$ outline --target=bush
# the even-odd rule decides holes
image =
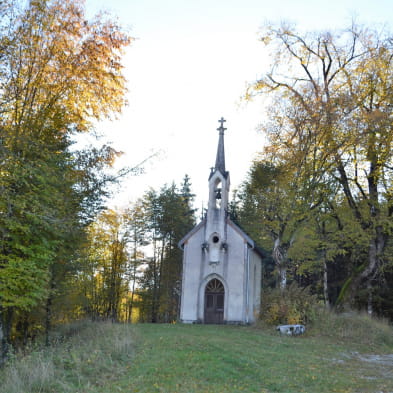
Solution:
[[[274,325],[281,324],[305,324],[313,320],[316,306],[318,303],[316,296],[310,294],[308,288],[301,288],[295,282],[284,290],[278,289],[269,289],[264,291],[262,299],[261,319],[268,324]]]

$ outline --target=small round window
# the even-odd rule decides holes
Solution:
[[[213,243],[218,243],[219,241],[219,237],[216,235],[214,235],[212,239]]]

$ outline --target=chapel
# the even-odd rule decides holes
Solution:
[[[208,208],[204,219],[196,226],[178,243],[183,250],[183,265],[180,319],[184,323],[227,324],[249,324],[255,322],[259,314],[261,298],[261,288],[262,252],[245,232],[228,217],[228,202],[230,182],[230,177],[225,165],[224,132],[224,121],[222,117],[220,121],[218,144],[215,165],[211,170],[208,181],[209,195]]]

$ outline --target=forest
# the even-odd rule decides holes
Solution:
[[[193,205],[192,180],[185,174],[182,184],[165,184],[159,189],[149,189],[134,203],[122,210],[107,208],[111,188],[131,175],[138,175],[138,168],[126,168],[116,173],[112,167],[120,153],[108,145],[80,147],[75,141],[79,135],[93,134],[97,121],[115,118],[125,108],[127,88],[122,60],[125,49],[134,41],[116,21],[105,15],[87,21],[82,1],[33,0],[25,7],[13,1],[0,2],[0,161],[0,320],[1,360],[5,358],[10,346],[21,346],[42,335],[48,345],[53,326],[76,320],[85,319],[130,322],[173,322],[177,320],[180,301],[182,254],[177,242],[197,223],[197,212]],[[267,106],[266,122],[259,127],[268,140],[234,195],[228,213],[266,252],[263,270],[263,292],[276,291],[283,297],[289,290],[305,297],[302,289],[320,305],[333,310],[363,309],[372,315],[393,319],[393,262],[392,258],[393,170],[392,140],[393,136],[393,35],[354,24],[341,31],[302,33],[285,23],[266,27],[260,32],[261,50],[269,51],[272,61],[271,71],[248,85],[244,101],[263,95]]]

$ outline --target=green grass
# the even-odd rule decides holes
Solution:
[[[300,337],[281,337],[271,332],[264,332],[259,329],[247,327],[190,325],[139,325],[135,327],[137,339],[140,343],[135,359],[127,374],[122,376],[115,385],[117,390],[109,390],[105,388],[98,391],[105,393],[114,391],[127,392],[182,392],[186,393],[199,392],[316,392],[393,392],[393,358],[390,364],[378,364],[365,356],[370,354],[364,344],[358,344],[344,340],[335,340],[331,338],[306,336]],[[382,345],[377,353],[384,354],[389,348]]]
[[[393,329],[386,324],[374,322],[363,316],[350,315],[345,317],[326,316],[326,329],[316,326],[302,337],[284,337],[277,335],[272,328],[229,326],[162,324],[119,325],[105,324],[84,324],[82,329],[77,328],[78,333],[60,342],[49,350],[33,351],[27,356],[14,359],[0,374],[0,393],[66,393],[165,392],[170,393],[219,392],[294,392],[321,393],[325,392],[378,393],[393,392]]]

